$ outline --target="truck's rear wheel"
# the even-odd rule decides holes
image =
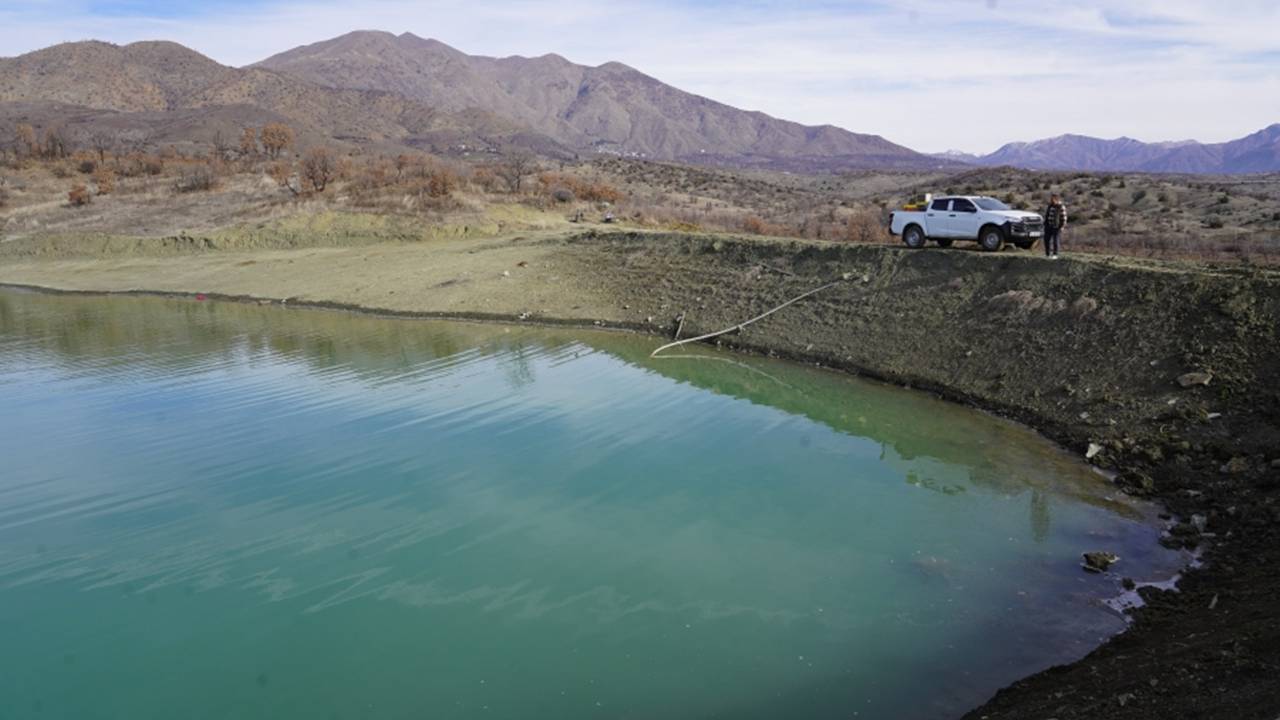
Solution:
[[[952,238],[938,238],[934,240],[940,248],[947,248],[951,247],[954,242]]]
[[[987,251],[994,252],[998,251],[1002,249],[1005,241],[1003,232],[997,227],[991,226],[987,226],[982,229],[979,238],[979,242],[982,248]]]
[[[903,241],[909,248],[916,249],[924,247],[927,238],[921,228],[916,225],[910,225],[903,232]]]

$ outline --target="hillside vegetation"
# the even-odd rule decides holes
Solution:
[[[607,155],[726,164],[789,167],[929,167],[944,163],[877,137],[828,126],[812,127],[734,108],[672,87],[618,62],[588,68],[557,56],[492,58],[468,55],[439,42],[405,34],[362,31],[291,50],[244,69],[230,68],[173,42],[144,42],[121,46],[94,41],[61,44],[14,58],[0,58],[0,123],[69,126],[78,131],[128,128],[156,135],[169,142],[207,143],[238,126],[284,119],[308,138],[368,149],[416,148],[453,156],[520,148],[555,158]]]
[[[513,227],[523,217],[534,227],[609,222],[636,228],[752,234],[862,243],[899,243],[887,233],[888,213],[926,192],[992,195],[1015,207],[1041,211],[1054,191],[1065,197],[1072,218],[1065,249],[1148,257],[1274,263],[1280,258],[1280,176],[1194,176],[1033,172],[1003,168],[956,172],[876,171],[836,174],[798,174],[761,170],[739,170],[618,158],[581,161],[547,159],[523,150],[448,157],[415,150],[390,152],[323,141],[282,121],[218,131],[210,143],[165,143],[137,130],[78,132],[54,125],[41,129],[23,122],[0,130],[9,143],[0,154],[0,237],[8,241],[56,236],[157,237],[258,225],[301,213],[347,213],[405,219],[420,227],[463,228],[471,236]]]

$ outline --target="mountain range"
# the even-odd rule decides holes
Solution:
[[[215,133],[237,137],[240,126],[281,118],[297,127],[305,141],[326,137],[359,145],[408,145],[438,151],[461,147],[495,149],[521,147],[552,156],[599,153],[678,161],[805,169],[936,167],[945,163],[873,135],[855,133],[832,126],[807,126],[728,106],[675,88],[618,62],[585,67],[556,56],[494,58],[468,55],[435,40],[375,31],[359,31],[282,53],[245,68],[227,67],[183,46],[168,42],[142,42],[121,46],[94,41],[61,44],[13,58],[0,59],[0,122],[61,123],[70,132],[93,126],[146,129],[164,139],[209,141]]]
[[[1104,139],[1070,134],[1038,141],[1008,143],[991,154],[980,156],[951,151],[934,155],[941,159],[985,166],[1010,166],[1041,170],[1077,170],[1084,171],[1213,174],[1280,172],[1280,122],[1243,138],[1221,143],[1208,144],[1190,141],[1147,143],[1130,138]]]
[[[182,45],[159,40],[121,46],[95,41],[65,43],[11,58],[0,58],[0,138],[13,137],[7,128],[24,121],[43,128],[57,125],[73,137],[103,132],[140,135],[157,142],[210,142],[238,137],[242,127],[283,121],[295,127],[302,145],[325,141],[388,150],[407,145],[439,153],[528,151],[559,158],[603,154],[695,163],[807,171],[867,169],[949,169],[971,164],[1047,169],[1197,173],[1280,172],[1280,123],[1230,143],[1144,143],[1127,138],[1108,140],[1072,135],[1026,143],[1010,143],[989,155],[921,154],[876,135],[856,133],[829,125],[807,126],[730,106],[677,89],[622,63],[582,66],[557,55],[497,58],[469,55],[436,40],[378,31],[358,31],[290,50],[243,68],[228,67]]]

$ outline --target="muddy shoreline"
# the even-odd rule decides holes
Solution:
[[[966,718],[1141,718],[1145,717],[1276,718],[1280,702],[1280,486],[1280,275],[1271,272],[1089,259],[1050,263],[1027,253],[984,254],[682,235],[588,233],[572,237],[494,244],[483,276],[501,279],[475,285],[451,303],[434,302],[429,292],[387,307],[359,295],[270,282],[271,272],[248,278],[229,275],[227,262],[207,274],[155,283],[157,290],[138,290],[139,277],[94,271],[94,260],[65,271],[42,262],[0,267],[0,282],[11,287],[61,293],[159,295],[361,312],[390,316],[588,327],[670,335],[682,314],[685,336],[728,327],[846,273],[851,279],[743,330],[717,339],[728,348],[819,365],[922,390],[1023,422],[1073,452],[1095,451],[1090,461],[1113,474],[1125,492],[1159,501],[1178,519],[1167,543],[1203,549],[1204,565],[1185,574],[1177,592],[1142,589],[1145,607],[1135,611],[1130,629],[1076,663],[1048,670],[1009,686]],[[556,283],[544,307],[529,303],[527,291],[505,292],[518,254],[555,271],[527,282],[538,287]],[[190,267],[206,256],[194,253],[153,267]],[[1192,372],[1208,373],[1212,379],[1184,387],[1177,380]],[[438,267],[442,256],[422,247],[422,263]]]

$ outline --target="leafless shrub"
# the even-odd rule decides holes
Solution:
[[[92,196],[87,187],[81,183],[74,185],[68,194],[68,201],[71,206],[84,206],[92,203]]]
[[[256,155],[258,151],[257,131],[252,127],[245,127],[242,131],[239,141],[239,152],[244,157],[251,157]]]
[[[217,179],[212,167],[202,164],[183,168],[174,182],[173,189],[179,193],[204,192],[215,189],[217,185]]]
[[[155,176],[162,175],[165,167],[162,158],[143,153],[131,153],[122,158],[117,158],[115,163],[118,176],[126,177]]]
[[[219,129],[214,134],[211,141],[214,153],[217,158],[225,160],[230,158],[232,153],[232,147],[231,142],[223,131]]]
[[[276,182],[278,186],[287,189],[291,195],[296,197],[302,194],[303,188],[300,180],[294,171],[292,163],[284,161],[278,161],[270,164],[267,170],[267,174]]]
[[[117,143],[123,149],[125,153],[135,155],[142,155],[148,153],[154,144],[154,135],[151,131],[138,129],[124,132],[117,137]]]
[[[60,128],[56,127],[49,127],[45,129],[40,145],[43,157],[50,159],[62,159],[67,157],[70,153],[70,145],[68,141]]]
[[[20,123],[15,127],[13,144],[15,148],[15,155],[19,157],[33,157],[39,155],[40,151],[40,147],[35,129],[32,125],[25,123]]]
[[[774,235],[776,227],[757,215],[750,215],[742,220],[741,230],[749,234],[764,235]]]
[[[570,202],[575,198],[590,202],[606,202],[614,205],[624,198],[624,194],[615,187],[603,181],[584,178],[564,173],[546,172],[538,176],[540,187],[556,202]],[[565,200],[566,191],[568,195]]]
[[[302,175],[315,192],[323,192],[337,172],[337,162],[332,152],[326,148],[318,146],[308,150],[302,162]]]
[[[116,176],[114,171],[106,165],[99,165],[95,170],[93,174],[93,180],[99,195],[106,195],[114,192],[116,184]]]
[[[503,187],[505,182],[494,166],[480,166],[475,169],[472,176],[472,181],[482,192],[496,193]]]
[[[887,235],[885,223],[881,219],[880,214],[870,210],[858,210],[848,217],[846,228],[846,236],[849,241],[860,243],[866,243],[883,242]]]

